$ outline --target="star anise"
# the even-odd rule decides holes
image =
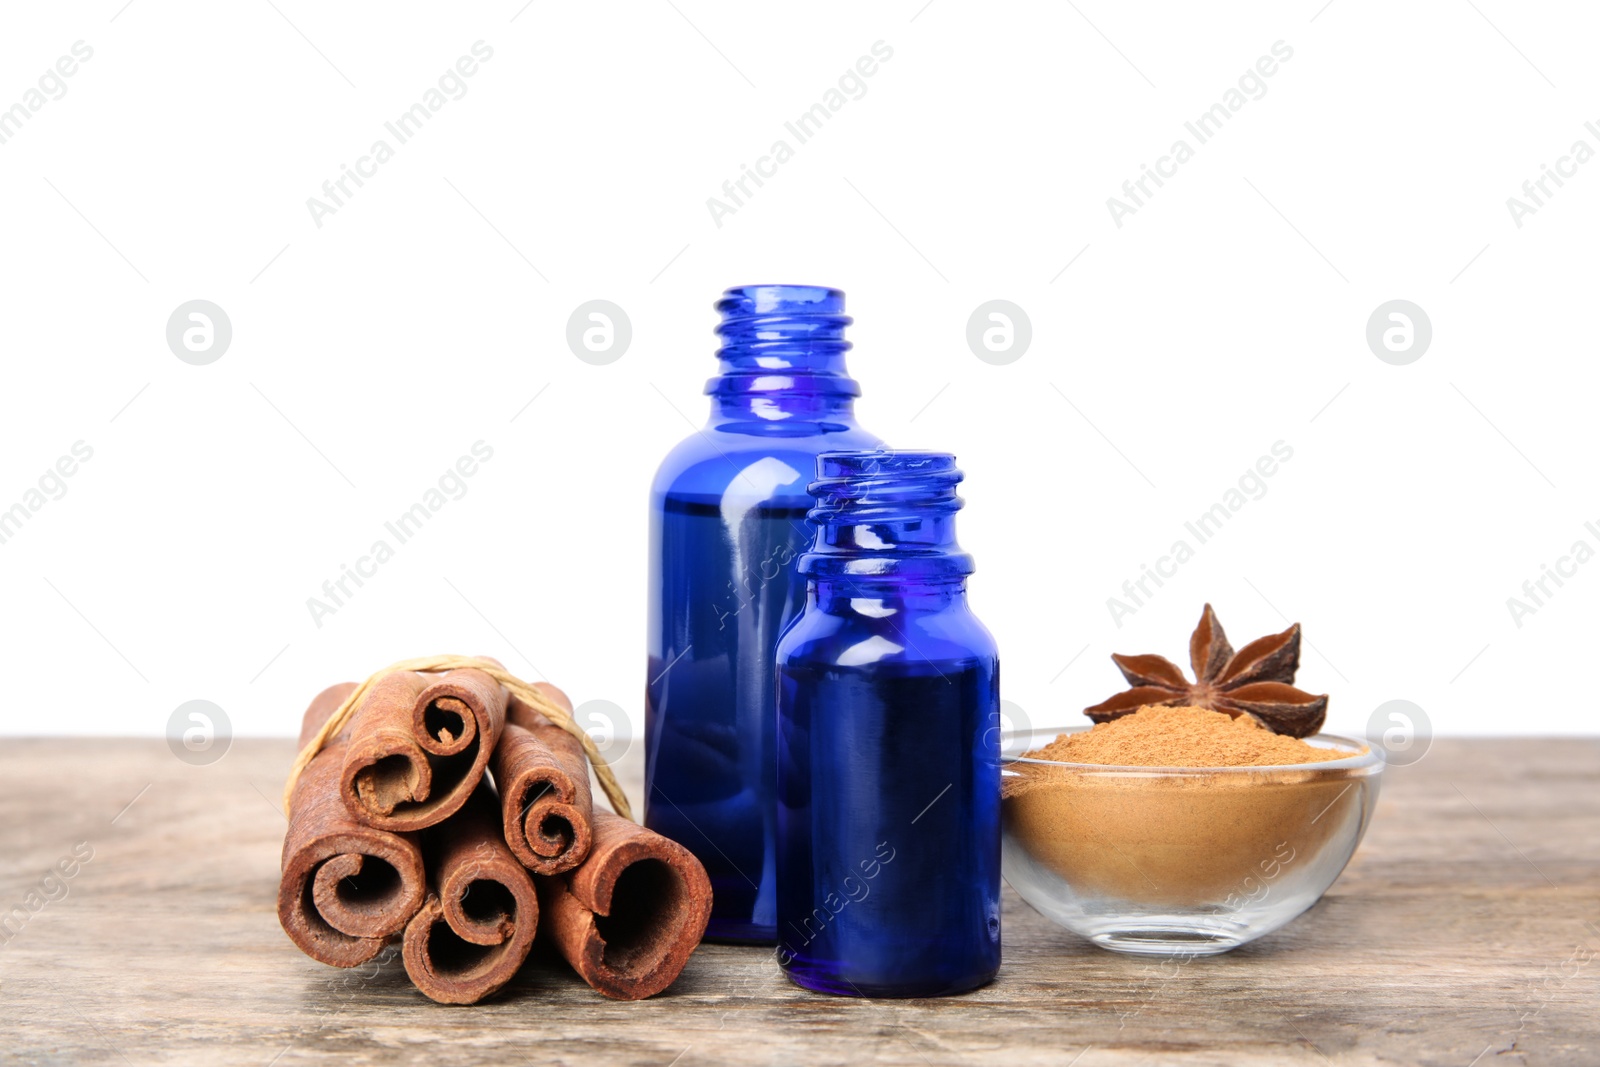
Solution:
[[[1210,604],[1206,604],[1200,621],[1190,640],[1190,658],[1196,681],[1189,683],[1178,666],[1160,655],[1111,656],[1132,688],[1084,711],[1097,724],[1128,714],[1146,705],[1195,706],[1237,716],[1250,715],[1273,732],[1300,738],[1316,733],[1325,720],[1328,695],[1313,696],[1291,685],[1299,663],[1301,628],[1297,622],[1283,632],[1252,641],[1236,653],[1230,645]]]

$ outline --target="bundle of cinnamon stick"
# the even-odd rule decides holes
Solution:
[[[683,846],[594,805],[583,745],[480,669],[462,668],[438,672],[394,671],[372,683],[348,719],[292,781],[278,901],[279,920],[292,941],[309,956],[336,967],[358,966],[400,938],[405,969],[420,991],[439,1003],[473,1004],[506,986],[540,938],[554,947],[590,986],[609,997],[631,1000],[652,996],[674,982],[705,931],[712,893],[704,868]],[[348,682],[320,692],[304,714],[300,742],[305,747],[358,687]],[[542,683],[533,687],[571,715],[571,702],[558,688]]]

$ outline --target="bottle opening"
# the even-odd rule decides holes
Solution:
[[[853,484],[864,491],[898,485],[909,486],[925,483],[929,486],[945,483],[952,486],[962,480],[963,474],[955,465],[954,454],[928,451],[886,449],[826,452],[818,456],[818,483],[840,480],[840,488]]]
[[[843,314],[845,295],[841,290],[820,286],[771,284],[734,287],[727,290],[715,307],[726,318],[779,314],[813,314],[838,315]]]

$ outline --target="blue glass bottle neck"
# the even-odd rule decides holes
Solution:
[[[854,423],[854,399],[861,394],[859,384],[847,374],[842,345],[819,342],[817,349],[794,343],[776,346],[726,344],[720,353],[720,374],[707,381],[705,392],[712,398],[712,420],[823,421]]]
[[[888,617],[895,614],[937,612],[954,607],[965,608],[967,601],[967,588],[965,575],[941,578],[921,579],[911,578],[865,580],[853,577],[814,577],[808,584],[808,599],[811,607],[829,614],[847,614]]]
[[[816,537],[811,549],[800,557],[799,571],[813,581],[874,581],[905,586],[963,581],[974,569],[973,560],[955,540],[953,517],[945,516],[903,523],[875,523],[856,526],[814,522]]]
[[[807,515],[816,533],[812,546],[799,560],[798,571],[813,581],[841,580],[911,585],[959,582],[974,571],[973,558],[961,548],[956,535],[956,516],[963,503],[955,490],[962,477],[949,454],[880,450],[823,452],[818,458],[818,478],[808,487],[817,503]]]
[[[722,318],[716,330],[720,339],[719,374],[708,381],[705,391],[712,397],[713,423],[720,419],[770,423],[820,421],[853,423],[853,402],[861,390],[845,368],[845,355],[851,346],[843,335],[851,320],[843,312],[844,297],[840,291],[810,286],[747,286],[728,290],[716,306]]]
[[[725,380],[715,377],[707,385],[706,393],[711,394],[710,425],[732,422],[745,424],[820,423],[850,427],[856,427],[853,396],[818,392],[773,381],[765,383],[765,387],[723,391],[717,387]]]

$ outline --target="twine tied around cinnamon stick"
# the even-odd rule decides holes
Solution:
[[[286,811],[301,774],[328,742],[343,730],[372,687],[384,676],[401,671],[433,673],[465,668],[477,669],[490,676],[512,695],[537,711],[553,724],[579,741],[592,766],[598,782],[616,813],[632,821],[631,807],[613,771],[599,752],[592,738],[576,723],[567,709],[548,698],[538,689],[507,671],[495,662],[481,658],[456,655],[437,655],[399,661],[373,674],[354,689],[297,755],[287,777],[283,798]]]

